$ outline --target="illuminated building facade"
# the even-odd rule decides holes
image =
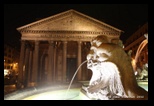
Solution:
[[[90,47],[90,43],[92,39],[98,35],[103,35],[107,36],[108,40],[115,40],[119,39],[120,35],[121,35],[122,31],[112,26],[100,21],[79,12],[71,9],[71,10],[66,11],[46,18],[38,20],[37,21],[24,26],[20,27],[16,29],[21,33],[21,46],[19,70],[19,82],[25,84],[23,85],[37,84],[40,82],[66,82],[71,80],[78,67],[86,60],[86,56],[89,51]],[[89,80],[91,77],[91,71],[88,71],[86,64],[83,64],[79,69],[76,76],[75,81]]]
[[[137,50],[139,46],[142,42],[142,41],[146,39],[146,36],[145,38],[144,34],[148,34],[148,23],[146,23],[142,26],[135,32],[126,40],[125,46],[124,50],[128,52],[130,50],[132,50],[131,56],[132,58],[132,60],[134,60],[136,55]],[[142,69],[142,66],[146,63],[148,63],[148,45],[148,44],[144,46],[146,47],[144,47],[139,55],[137,65],[138,68]]]
[[[8,44],[4,44],[4,69],[12,70],[15,71],[16,74],[18,71],[19,56],[19,54],[20,52],[15,48]]]

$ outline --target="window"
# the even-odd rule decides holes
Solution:
[[[8,59],[8,63],[11,63],[10,59],[9,61]]]
[[[7,69],[10,69],[10,66],[7,66]]]
[[[11,52],[11,49],[9,49],[9,52]]]

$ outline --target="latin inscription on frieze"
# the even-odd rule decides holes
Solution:
[[[87,38],[94,38],[90,36],[74,35],[51,35],[47,34],[49,35],[40,35],[40,37],[54,38],[76,38],[80,39]]]

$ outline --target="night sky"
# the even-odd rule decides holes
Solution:
[[[17,28],[33,22],[38,20],[39,19],[45,18],[66,11],[70,9],[73,9],[84,14],[110,25],[124,31],[120,38],[123,42],[124,43],[127,38],[132,34],[141,26],[147,22],[148,22],[148,4],[4,4],[4,43],[8,43],[8,42],[13,45],[20,48],[20,39],[21,35],[20,34],[16,29]]]

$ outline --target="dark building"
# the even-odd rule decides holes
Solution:
[[[13,70],[16,72],[14,73],[18,73],[18,69],[19,59],[20,55],[18,54],[20,53],[17,48],[14,47],[9,44],[4,44],[4,69]]]
[[[136,65],[138,68],[142,68],[144,64],[148,63],[148,39],[147,40],[144,44],[144,40],[146,40],[145,34],[148,34],[148,22],[143,25],[144,26],[139,27],[137,31],[135,32],[127,39],[125,45],[124,43],[125,47],[125,49],[124,47],[125,51],[129,52],[127,51],[132,50],[131,56],[132,58],[132,63],[134,67],[134,64],[136,63]],[[136,51],[140,50],[138,49],[141,49],[140,53]],[[134,63],[134,60],[138,61],[137,62]],[[135,57],[136,57],[138,58],[135,59]]]

